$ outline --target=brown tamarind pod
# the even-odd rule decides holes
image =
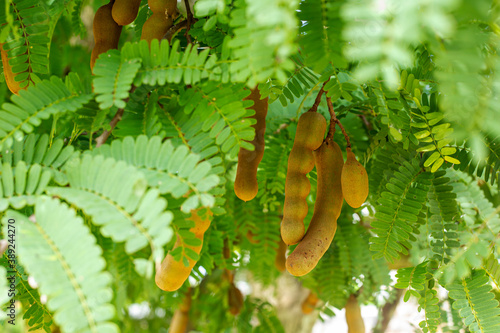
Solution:
[[[140,6],[141,0],[116,0],[112,8],[112,17],[116,23],[122,26],[127,25],[131,23],[137,18],[138,12]]]
[[[321,146],[326,128],[326,120],[321,114],[314,112],[305,112],[299,119],[293,146],[288,161],[288,167],[285,185],[285,201],[283,211],[283,219],[281,225],[281,236],[286,245],[292,245],[298,243],[304,236],[305,230],[303,220],[307,214],[308,209],[306,198],[310,190],[310,184],[306,174],[310,172],[314,167],[314,162],[313,151]]]
[[[176,17],[177,9],[177,0],[148,0],[148,5],[152,12],[155,13],[160,13],[165,15],[174,18]]]
[[[286,257],[287,245],[283,242],[281,238],[280,239],[278,243],[278,248],[276,253],[275,262],[275,266],[279,272],[284,272],[286,269]]]
[[[160,289],[167,291],[175,291],[181,287],[189,276],[193,267],[195,266],[196,261],[188,257],[189,267],[184,266],[183,260],[176,261],[172,255],[169,252],[164,259],[159,270],[157,270],[155,277],[155,282]],[[210,226],[212,213],[208,209],[204,216],[199,216],[199,209],[197,210],[192,210],[190,220],[195,221],[195,226],[189,230],[201,241],[201,244],[197,246],[192,246],[185,244],[184,247],[189,248],[198,254],[199,254],[202,248],[204,234],[209,227]],[[173,250],[183,245],[183,240],[178,235]]]
[[[308,295],[301,305],[302,312],[305,314],[309,314],[313,311],[314,311],[316,305],[319,299],[318,298],[316,294],[311,291],[310,291]]]
[[[143,26],[141,34],[141,39],[145,40],[149,43],[154,39],[161,41],[164,36],[170,28],[172,26],[173,20],[171,17],[167,17],[161,13],[153,13],[146,21]]]
[[[234,186],[234,190],[237,197],[244,201],[252,200],[257,194],[258,190],[257,175],[257,169],[264,155],[265,142],[264,138],[266,126],[265,120],[268,110],[268,98],[261,99],[260,93],[257,87],[251,90],[251,94],[245,99],[252,100],[255,105],[249,107],[255,111],[255,113],[252,117],[256,120],[256,124],[252,125],[255,130],[255,138],[251,142],[255,149],[254,151],[250,151],[244,148],[240,148],[238,158],[237,172]]]
[[[112,15],[113,0],[111,2],[100,7],[96,12],[93,22],[93,31],[95,43],[91,56],[91,69],[93,69],[96,60],[100,54],[106,52],[111,49],[117,49],[122,27],[115,22]]]
[[[369,192],[369,182],[367,173],[365,169],[357,160],[354,154],[348,146],[347,151],[347,158],[342,171],[341,181],[342,185],[342,190],[346,201],[351,207],[356,208],[360,207],[365,201]]]
[[[189,320],[189,312],[191,305],[191,289],[190,287],[180,307],[175,311],[170,324],[169,333],[184,333],[186,332]]]
[[[365,333],[365,327],[363,319],[361,315],[361,310],[357,300],[355,296],[351,294],[346,304],[345,308],[345,312],[346,320],[348,328],[348,333]]]
[[[327,138],[318,150],[314,152],[314,156],[317,172],[317,192],[313,215],[311,222],[305,235],[293,252],[288,257],[286,263],[287,271],[293,275],[300,276],[307,274],[315,267],[321,258],[328,249],[334,237],[337,226],[337,220],[341,211],[343,200],[340,177],[344,163],[342,153],[340,148],[331,138]]]
[[[4,50],[3,44],[4,43],[0,44],[1,58],[2,58],[3,70],[6,82],[9,89],[12,93],[18,95],[19,90],[24,89],[26,89],[27,85],[25,88],[21,88],[20,83],[15,81],[15,76],[9,63],[8,55],[6,50]]]
[[[231,283],[229,287],[228,294],[228,300],[230,314],[237,315],[240,313],[244,303],[244,298],[242,292],[233,284],[235,283]]]

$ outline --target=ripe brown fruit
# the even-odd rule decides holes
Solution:
[[[285,186],[285,200],[283,212],[283,219],[281,225],[281,236],[286,245],[292,245],[298,243],[304,236],[305,230],[303,220],[307,214],[308,209],[306,198],[310,190],[310,184],[306,174],[314,168],[314,162],[313,151],[321,146],[326,128],[326,120],[321,114],[314,112],[305,112],[299,119],[293,146],[288,161],[288,167]]]
[[[184,333],[186,332],[189,320],[189,312],[191,305],[191,289],[189,289],[182,303],[179,308],[175,311],[170,324],[169,333]]]
[[[348,328],[348,333],[365,333],[365,327],[363,319],[361,315],[361,310],[357,300],[355,296],[351,294],[346,304],[345,309],[346,320]]]
[[[113,3],[111,2],[100,7],[96,12],[93,23],[93,31],[95,43],[91,56],[91,69],[92,71],[96,60],[101,53],[104,53],[111,49],[117,49],[122,27],[113,20],[112,11]]]
[[[356,208],[360,207],[365,201],[369,192],[369,185],[367,172],[363,166],[357,161],[355,156],[351,149],[347,147],[347,158],[343,168],[341,180],[342,184],[342,190],[346,201],[351,207]]]
[[[152,12],[155,13],[160,13],[165,15],[166,16],[170,16],[174,18],[176,17],[177,9],[177,0],[148,0],[148,5]]]
[[[252,125],[255,130],[255,138],[251,142],[255,149],[254,151],[250,151],[244,148],[240,148],[238,156],[238,161],[237,172],[234,186],[234,190],[237,197],[244,201],[252,200],[257,194],[258,190],[257,175],[257,169],[264,155],[265,142],[264,138],[266,126],[265,120],[268,110],[268,98],[261,99],[260,93],[257,87],[251,90],[251,94],[245,99],[254,101],[254,105],[249,107],[255,111],[255,113],[252,117],[256,120],[256,124]]]
[[[287,258],[286,265],[288,272],[296,276],[301,276],[310,272],[317,264],[329,247],[334,237],[337,226],[337,220],[340,214],[343,201],[343,197],[341,189],[340,177],[344,161],[340,147],[332,140],[328,138],[314,154],[317,171],[317,182],[318,186],[313,216],[306,234],[302,240],[292,253]]]
[[[157,39],[160,41],[171,27],[173,22],[173,18],[167,18],[164,14],[160,13],[153,13],[153,15],[149,17],[146,21],[143,26],[141,35],[141,39],[146,40],[149,44],[153,39]]]
[[[287,245],[280,239],[278,243],[278,248],[276,253],[275,262],[275,267],[276,267],[278,271],[283,272],[286,270],[286,259]]]
[[[116,0],[112,8],[112,17],[116,23],[122,26],[127,25],[133,22],[137,16],[141,1],[142,0]]]
[[[163,261],[159,270],[157,270],[155,277],[155,282],[160,289],[167,291],[175,291],[181,287],[189,276],[193,267],[196,263],[196,261],[188,257],[189,267],[184,266],[183,260],[176,261],[172,255],[169,252]],[[184,247],[189,248],[198,254],[202,250],[204,233],[210,227],[212,212],[207,209],[205,215],[200,217],[200,209],[197,210],[192,210],[190,220],[195,221],[195,226],[189,230],[196,235],[194,236],[200,240],[201,240],[201,244],[197,246],[191,246],[184,243]],[[178,235],[173,250],[183,245],[182,239]]]

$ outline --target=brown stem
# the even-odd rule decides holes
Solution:
[[[373,333],[379,333],[386,332],[389,323],[392,318],[399,303],[399,301],[403,294],[404,290],[402,289],[397,289],[396,296],[394,300],[385,304],[382,310],[377,323],[374,329]]]
[[[369,132],[370,131],[374,128],[373,127],[372,124],[369,122],[364,114],[358,115],[363,122],[363,123]]]
[[[351,145],[350,140],[345,130],[345,129],[341,123],[337,118],[334,111],[332,102],[330,97],[327,96],[327,101],[329,112],[331,116],[330,125],[330,129],[332,126],[332,122],[336,123],[340,128],[344,136],[347,143],[347,148],[351,148]]]
[[[163,39],[167,39],[170,42],[173,37],[176,33],[182,29],[187,27],[187,20],[184,20],[176,24],[169,28],[169,29],[164,36]]]
[[[322,87],[318,93],[318,94],[316,97],[315,101],[313,105],[308,111],[309,112],[316,112],[321,101],[321,97],[324,92],[324,88],[327,83],[330,80],[328,79],[329,80],[325,81]]]
[[[192,42],[189,33],[190,28],[193,21],[193,15],[190,8],[189,0],[184,0],[184,3],[186,7],[187,19],[187,25],[186,29],[185,36],[189,44],[193,43]]]
[[[107,140],[109,136],[118,123],[122,118],[125,109],[121,108],[119,109],[118,109],[115,115],[111,121],[110,124],[111,129],[108,131],[109,130],[104,130],[104,131],[100,136],[96,138],[96,148],[99,147],[104,144]],[[134,92],[136,87],[132,86],[131,90],[129,91],[129,95],[130,95]],[[130,98],[126,98],[124,103],[128,103],[129,99]]]

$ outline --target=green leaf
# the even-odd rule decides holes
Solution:
[[[47,307],[55,314],[54,319],[63,330],[72,331],[77,327],[81,330],[86,329],[98,332],[118,332],[119,328],[110,321],[115,316],[115,309],[110,303],[113,297],[113,292],[110,286],[112,278],[110,274],[104,270],[106,264],[101,255],[103,250],[96,245],[96,240],[82,220],[72,209],[56,200],[41,196],[36,200],[35,213],[36,224],[32,222],[25,216],[13,211],[8,211],[8,216],[14,217],[19,226],[19,242],[24,244],[17,249],[20,260],[37,282],[41,292],[48,297]],[[78,239],[78,242],[67,242],[68,239]],[[8,225],[7,218],[4,218],[4,228]]]

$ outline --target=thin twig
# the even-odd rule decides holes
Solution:
[[[349,138],[343,126],[337,118],[334,111],[332,102],[330,97],[327,96],[327,99],[328,109],[331,116],[330,125],[330,130],[332,127],[332,123],[336,123],[340,128],[344,136],[347,143],[347,148],[351,149],[351,146]]]
[[[316,97],[315,101],[313,105],[308,111],[309,112],[316,112],[321,101],[322,94],[324,93],[324,88],[327,83],[328,83],[329,79],[326,81],[325,81],[322,87],[318,93],[318,94]]]
[[[363,122],[363,123],[369,132],[370,131],[374,128],[373,127],[372,124],[369,122],[364,114],[359,115],[358,116]]]
[[[124,108],[119,108],[110,123],[110,130],[104,130],[104,131],[100,136],[96,138],[96,148],[99,147],[104,144],[107,140],[109,136],[118,123],[122,118],[124,112]],[[134,86],[133,85],[129,92],[129,96],[135,91],[136,87]],[[129,99],[130,98],[126,98],[124,103],[128,103]]]
[[[186,29],[185,36],[189,44],[193,43],[192,42],[189,33],[190,28],[193,21],[193,15],[190,8],[189,0],[184,0],[184,3],[186,7],[187,19],[187,25]]]
[[[176,24],[169,28],[169,29],[164,36],[163,39],[167,39],[170,43],[171,41],[171,40],[176,33],[182,29],[187,27],[187,20],[184,20]]]

